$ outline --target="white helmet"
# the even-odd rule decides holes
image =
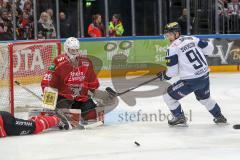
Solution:
[[[78,53],[80,46],[80,44],[77,38],[72,37],[68,37],[70,38],[67,38],[64,44],[64,50],[67,55],[68,55],[71,60],[75,59],[78,55],[79,51]]]

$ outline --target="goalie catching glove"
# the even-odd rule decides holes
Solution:
[[[96,90],[89,91],[89,94],[91,97],[92,98],[97,102],[97,106],[100,107],[115,106],[119,105],[118,104],[118,99],[117,97],[113,97],[111,96],[105,91],[100,90],[96,89]]]

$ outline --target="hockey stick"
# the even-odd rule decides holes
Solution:
[[[42,101],[42,97],[41,97],[26,87],[21,84],[20,82],[16,81],[14,81],[14,83],[22,88],[26,91],[31,94],[39,100]]]
[[[122,95],[135,89],[139,87],[149,83],[157,79],[159,79],[159,77],[155,77],[149,80],[139,84],[135,86],[131,87],[128,89],[122,92],[118,92],[114,91],[111,87],[108,87],[105,89],[108,94],[114,97]]]
[[[98,127],[104,124],[102,121],[95,121],[97,122],[92,122],[94,123],[83,125],[85,124],[78,124],[78,128],[81,129],[93,129]]]

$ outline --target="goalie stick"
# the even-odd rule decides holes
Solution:
[[[15,81],[14,82],[15,84],[19,86],[26,91],[36,98],[43,103],[42,107],[37,106],[31,107],[33,106],[27,107],[27,106],[24,108],[45,108],[55,110],[56,106],[55,104],[57,103],[55,101],[54,105],[46,105],[47,102],[45,102],[46,98],[43,94],[43,97],[38,95],[28,88],[20,83],[21,82]],[[20,111],[24,111],[24,109],[17,109]],[[44,93],[45,95],[45,92]]]
[[[39,100],[42,101],[42,97],[41,97],[26,87],[21,84],[20,82],[16,81],[14,81],[14,83],[22,88],[26,91],[31,94]]]
[[[81,129],[93,129],[103,125],[104,123],[101,121],[98,121],[94,122],[90,124],[82,125],[84,124],[79,124],[78,128]]]
[[[139,84],[135,86],[131,87],[128,89],[122,92],[118,92],[114,91],[111,87],[108,87],[105,89],[108,94],[114,97],[122,95],[131,91],[139,87],[149,83],[157,79],[159,79],[159,77],[155,77],[149,80]]]

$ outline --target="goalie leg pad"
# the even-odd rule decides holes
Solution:
[[[77,109],[81,109],[81,116],[83,120],[88,120],[93,119],[95,120],[97,116],[95,108],[97,107],[95,103],[94,103],[92,99],[89,99],[85,102],[81,102],[75,101],[75,104],[74,102],[72,108]]]

